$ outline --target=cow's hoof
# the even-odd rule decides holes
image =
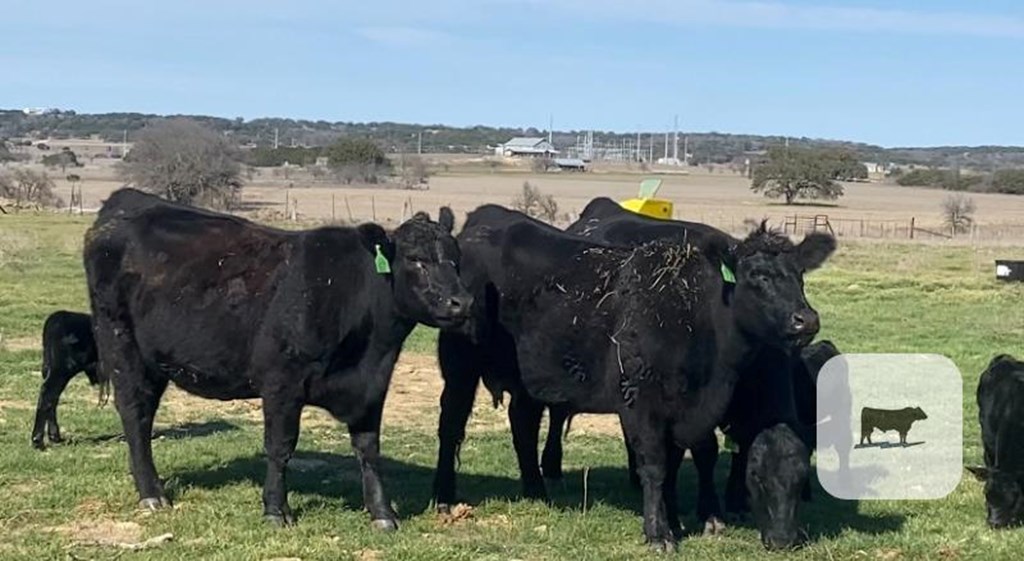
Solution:
[[[59,444],[64,442],[64,440],[61,434],[57,433],[55,434],[51,434],[49,435],[49,439],[52,444]]]
[[[266,522],[275,527],[282,528],[294,525],[295,521],[293,515],[290,513],[265,513],[264,518]]]
[[[398,525],[397,521],[390,519],[376,519],[371,521],[371,527],[375,530],[385,532],[392,532],[398,530]]]
[[[31,440],[32,445],[34,449],[41,450],[45,450],[45,444],[42,436],[33,436]]]
[[[446,515],[451,513],[451,505],[447,503],[437,503],[435,509],[437,514],[442,515]]]
[[[139,508],[148,511],[157,511],[166,508],[171,508],[171,503],[169,499],[163,496],[159,497],[152,497],[144,498],[139,501]]]
[[[661,539],[649,540],[648,545],[653,552],[660,553],[672,553],[676,551],[677,547],[677,543],[674,539],[666,538],[659,538]]]
[[[530,484],[524,485],[523,492],[522,491],[523,498],[547,502],[548,498],[545,485],[542,482],[538,484]]]
[[[703,535],[706,536],[717,536],[723,534],[726,528],[725,524],[722,520],[715,516],[710,516],[704,524]]]

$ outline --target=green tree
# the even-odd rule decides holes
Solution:
[[[7,146],[7,142],[0,140],[0,165],[16,159],[15,155],[9,150]]]
[[[832,150],[823,154],[828,166],[832,168],[832,178],[836,180],[845,181],[866,180],[868,177],[868,169],[857,157],[854,153],[847,150]]]
[[[1024,169],[1006,169],[997,171],[992,175],[990,190],[994,192],[1013,194],[1020,194],[1024,195]]]
[[[787,205],[799,198],[835,200],[843,195],[843,188],[835,179],[836,172],[831,158],[820,151],[802,148],[780,147],[769,148],[767,160],[756,166],[753,172],[751,189],[755,192],[762,192],[769,198],[784,198]]]
[[[133,147],[121,165],[121,174],[134,186],[174,201],[218,208],[230,208],[238,201],[241,188],[239,155],[235,148],[219,134],[192,120],[179,118],[154,122],[138,133]]]
[[[42,165],[52,168],[60,167],[62,172],[65,174],[68,167],[81,167],[76,154],[65,146],[60,152],[42,157]]]
[[[327,157],[331,169],[345,182],[361,181],[369,183],[377,183],[382,175],[387,173],[390,168],[391,164],[383,150],[371,140],[360,138],[343,138],[324,149],[323,155]]]

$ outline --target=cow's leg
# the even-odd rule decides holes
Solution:
[[[508,413],[513,435],[513,442],[521,474],[522,490],[524,498],[547,500],[546,487],[540,470],[538,456],[538,445],[540,424],[543,413],[543,405],[527,395],[523,389],[514,393],[511,400]]]
[[[739,451],[732,453],[730,463],[730,471],[726,487],[725,506],[727,512],[738,514],[746,513],[750,510],[746,482],[747,455],[750,443],[739,444]]]
[[[623,428],[624,444],[626,451],[628,475],[629,481],[632,487],[638,490],[642,488],[639,476],[637,471],[636,456],[635,452],[629,441],[624,425]]]
[[[137,350],[132,346],[124,352],[123,361],[114,360],[115,364],[121,364],[110,368],[114,372],[115,404],[122,421],[125,437],[129,447],[131,469],[140,497],[140,506],[145,509],[152,510],[170,506],[170,501],[166,496],[160,482],[153,462],[151,442],[154,419],[161,397],[167,386],[167,380],[156,376],[150,377],[138,357]]]
[[[665,443],[666,455],[666,469],[663,487],[663,498],[666,509],[666,514],[670,528],[674,536],[678,538],[683,536],[683,527],[680,521],[679,516],[677,485],[678,474],[685,451],[670,439]]]
[[[664,490],[668,455],[666,448],[666,427],[657,423],[654,419],[643,417],[632,409],[619,415],[628,440],[635,451],[638,473],[643,491],[643,523],[645,538],[649,545],[656,550],[665,551],[674,550],[676,542],[668,518]]]
[[[294,523],[294,518],[287,499],[286,472],[287,464],[293,455],[298,441],[301,414],[303,403],[301,399],[294,396],[285,397],[275,393],[273,398],[265,396],[263,400],[264,424],[264,445],[267,462],[267,468],[262,498],[264,510],[264,516],[267,521],[280,526],[290,525]]]
[[[465,437],[465,429],[473,406],[482,366],[473,345],[460,336],[443,332],[439,335],[438,348],[439,363],[444,382],[444,387],[440,401],[440,414],[438,430],[439,448],[433,486],[435,505],[439,512],[448,512],[456,499],[456,476],[455,469],[460,447]]]
[[[373,527],[380,530],[390,531],[398,528],[398,519],[384,490],[380,475],[380,429],[383,404],[383,398],[379,404],[371,405],[366,415],[358,422],[349,425],[352,445],[356,453],[361,468],[364,504],[371,516]]]
[[[56,414],[56,409],[61,395],[75,372],[69,372],[63,368],[44,365],[44,378],[38,399],[36,415],[32,435],[32,442],[35,447],[41,450],[44,446],[44,431],[48,433],[51,442],[58,443],[62,441]]]
[[[907,443],[907,432],[899,432],[900,444],[905,446]]]
[[[725,528],[722,518],[721,506],[715,485],[714,471],[716,466],[719,452],[718,442],[714,432],[710,432],[708,436],[694,444],[690,449],[693,460],[698,476],[698,499],[697,510],[698,520],[704,523],[703,535],[716,535],[722,532]]]
[[[562,443],[563,429],[566,425],[569,415],[569,409],[564,406],[554,406],[548,408],[549,416],[549,428],[541,461],[543,477],[551,479],[561,479],[563,475],[562,465],[563,453]]]

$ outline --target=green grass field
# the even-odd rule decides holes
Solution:
[[[383,447],[387,488],[404,521],[400,531],[389,535],[372,532],[361,506],[359,475],[344,431],[325,422],[306,425],[289,478],[292,505],[300,519],[295,528],[271,529],[261,521],[260,492],[264,471],[261,427],[251,412],[210,401],[208,407],[164,406],[158,415],[154,457],[176,506],[172,511],[150,514],[135,511],[137,497],[128,472],[127,447],[117,439],[121,427],[112,406],[96,408],[96,395],[83,378],[74,380],[62,403],[59,420],[70,442],[38,453],[28,443],[39,380],[39,333],[44,317],[55,309],[87,309],[79,246],[89,218],[21,215],[0,218],[0,559],[403,559],[629,559],[650,556],[643,544],[639,513],[640,497],[627,485],[622,444],[618,438],[571,432],[566,442],[566,480],[550,486],[554,505],[518,500],[517,470],[508,431],[490,429],[473,431],[463,448],[459,491],[475,508],[467,519],[441,521],[429,508],[430,487],[436,450],[435,425],[385,418]],[[981,461],[974,398],[978,375],[992,356],[1002,352],[1024,354],[1024,288],[994,281],[994,258],[1024,258],[1024,248],[978,249],[932,245],[841,244],[831,264],[807,277],[807,295],[822,315],[823,333],[846,352],[927,352],[948,355],[964,373],[965,463]],[[1024,531],[992,532],[985,525],[981,485],[966,476],[953,494],[940,501],[837,501],[819,489],[802,516],[813,541],[796,553],[772,554],[763,551],[751,526],[731,527],[724,537],[685,539],[677,556],[692,559],[1019,559],[1024,547]],[[695,476],[687,461],[678,484],[686,526],[696,528],[694,513]],[[420,328],[405,347],[408,353],[431,353],[434,333]],[[169,532],[174,540],[138,552],[119,548],[117,543],[135,543]],[[728,461],[722,457],[719,479],[723,482]]]

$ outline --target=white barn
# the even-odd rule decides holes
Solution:
[[[537,137],[517,137],[511,139],[505,143],[500,145],[495,148],[495,154],[499,156],[510,157],[551,157],[560,153],[550,142],[543,138]]]

